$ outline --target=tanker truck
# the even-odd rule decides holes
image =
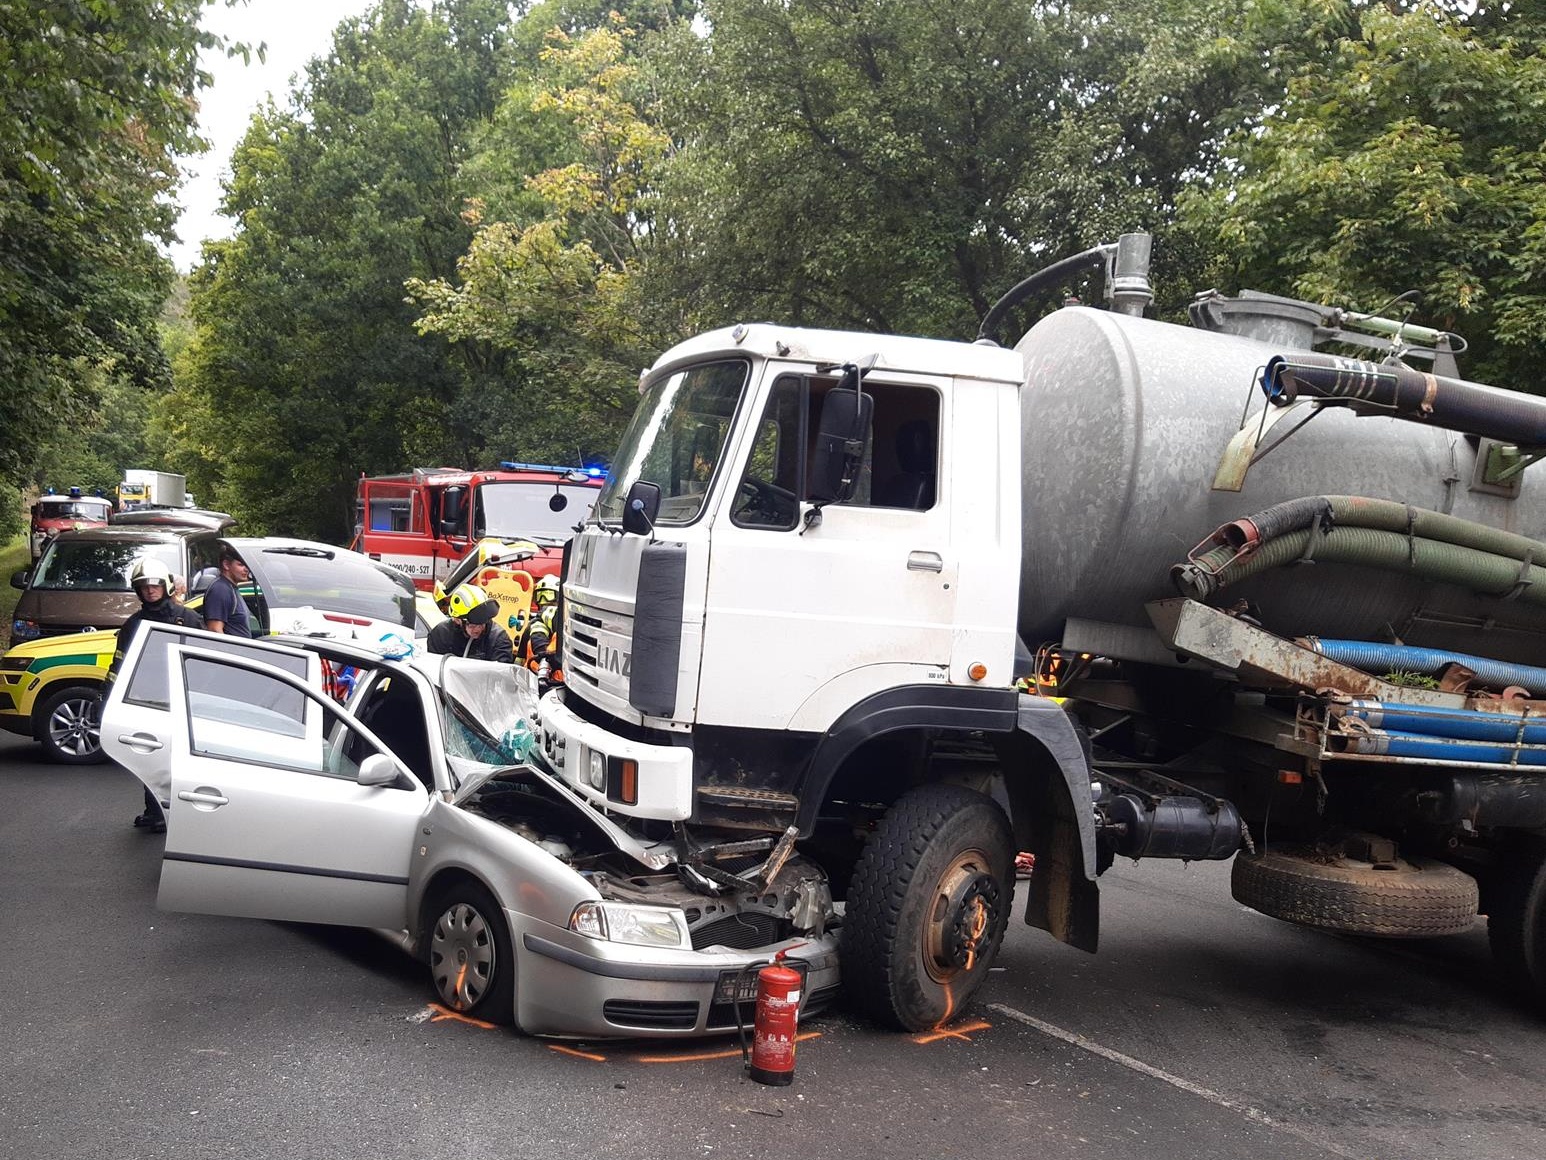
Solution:
[[[1021,283],[971,343],[743,323],[693,338],[664,353],[640,378],[641,399],[595,507],[564,556],[565,685],[542,698],[535,730],[542,758],[595,809],[634,833],[649,865],[676,873],[691,910],[728,894],[762,912],[748,946],[838,927],[843,989],[880,1023],[917,1031],[949,1020],[983,982],[1014,909],[1061,942],[1096,951],[1101,876],[1117,857],[1235,860],[1231,888],[1242,903],[1289,922],[1381,937],[1419,937],[1467,931],[1485,913],[1500,969],[1525,998],[1546,994],[1546,669],[1546,504],[1525,468],[1546,441],[1546,401],[1460,379],[1458,335],[1254,292],[1198,295],[1186,326],[1147,318],[1149,241],[1141,233],[1084,252]],[[1006,350],[991,333],[1012,303],[1085,265],[1105,272],[1106,304],[1055,309]],[[1034,854],[1034,872],[1015,891],[1018,851]],[[747,999],[729,978],[721,1001]]]

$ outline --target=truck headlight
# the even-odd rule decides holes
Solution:
[[[588,759],[587,782],[592,789],[604,792],[606,787],[606,755],[590,749]]]
[[[577,905],[568,924],[571,930],[590,937],[624,944],[693,949],[683,912],[676,908],[638,905],[612,902],[587,901]]]

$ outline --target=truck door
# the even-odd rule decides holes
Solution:
[[[432,585],[435,572],[434,537],[425,505],[425,487],[407,480],[381,480],[363,479],[360,486],[361,528],[360,539],[363,551],[371,558],[396,568],[413,579],[416,586],[427,591]]]
[[[919,375],[874,373],[865,377],[865,389],[874,399],[873,420],[855,492],[846,502],[826,506],[814,527],[805,524],[809,453],[826,393],[836,378],[788,373],[775,377],[741,458],[734,493],[719,502],[713,524],[698,720],[763,728],[822,729],[863,696],[897,685],[949,680],[958,562],[952,539],[951,482],[940,473],[940,449],[948,439],[950,414],[943,382]],[[758,701],[749,704],[729,674],[757,668]]]

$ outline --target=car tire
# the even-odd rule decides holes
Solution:
[[[497,1024],[510,1024],[514,1014],[515,960],[503,912],[491,894],[478,883],[463,881],[442,892],[431,907],[424,945],[437,1002],[459,1014]]]
[[[34,735],[41,744],[47,760],[57,763],[79,765],[101,763],[108,760],[100,741],[101,687],[94,685],[70,685],[51,694],[35,710],[33,718]]]
[[[1440,937],[1470,930],[1478,911],[1478,886],[1474,878],[1448,863],[1422,859],[1397,858],[1393,869],[1379,869],[1343,856],[1322,854],[1310,848],[1288,847],[1270,849],[1258,854],[1236,854],[1230,882],[1235,900],[1266,915],[1299,924],[1343,933],[1388,938]]]
[[[848,892],[840,948],[844,989],[850,1001],[881,1024],[917,1032],[936,1028],[957,1015],[985,980],[1004,934],[1012,904],[1015,849],[1008,818],[991,798],[959,786],[937,783],[908,792],[887,813],[860,855]]]

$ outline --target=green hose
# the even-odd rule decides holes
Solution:
[[[1406,533],[1425,539],[1439,541],[1517,560],[1546,561],[1546,543],[1470,521],[1426,509],[1411,507],[1395,501],[1345,496],[1328,496],[1337,525]]]
[[[1401,504],[1388,504],[1401,515],[1400,531],[1336,525],[1316,538],[1312,558],[1320,562],[1354,564],[1411,575],[1425,580],[1451,584],[1493,597],[1510,595],[1521,581],[1528,582],[1516,599],[1525,604],[1546,605],[1546,567],[1522,564],[1523,558],[1479,550],[1475,547],[1406,535],[1406,509]],[[1202,599],[1233,583],[1303,558],[1313,532],[1309,529],[1289,533],[1262,545],[1257,551],[1210,577],[1194,569],[1176,580],[1183,594]],[[1534,543],[1508,533],[1495,532],[1491,535]],[[1541,558],[1546,561],[1546,545],[1539,545]],[[1440,515],[1437,519],[1466,524]],[[1467,533],[1476,525],[1466,525]]]

